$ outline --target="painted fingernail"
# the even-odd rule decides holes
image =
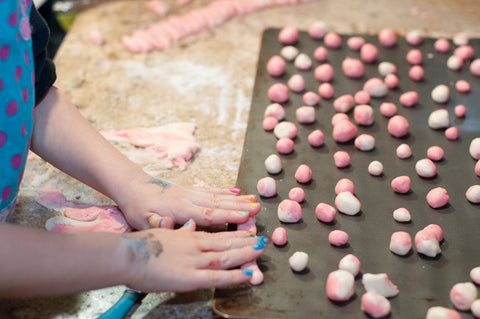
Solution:
[[[267,242],[268,244],[268,238],[265,236],[261,236],[257,237],[257,240],[258,242],[263,244],[264,246]]]
[[[251,269],[242,269],[242,273],[247,276],[252,276],[253,272]]]
[[[249,231],[248,234],[249,232],[249,236],[247,237],[255,237],[256,236],[254,232]]]
[[[255,250],[259,250],[264,249],[265,246],[264,243],[260,242],[255,243],[257,244],[252,245],[252,248]]]
[[[184,226],[188,226],[188,225],[192,224],[193,220],[194,219],[189,219],[184,225]]]
[[[245,199],[248,201],[256,201],[256,196],[254,195],[245,195],[244,198]]]
[[[244,216],[248,215],[250,213],[246,211],[239,211],[238,213]]]
[[[164,222],[164,217],[161,217],[159,221],[158,227],[160,227],[161,229],[162,225],[163,220]]]
[[[255,208],[260,204],[256,202],[254,203],[249,203],[250,206]]]
[[[237,195],[240,194],[241,190],[238,188],[230,188],[229,191],[233,194]]]

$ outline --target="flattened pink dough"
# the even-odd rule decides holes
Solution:
[[[438,187],[429,191],[426,197],[427,203],[433,208],[440,208],[448,204],[449,200],[449,196],[446,189],[442,187]]]
[[[328,236],[328,239],[331,245],[336,246],[342,246],[347,244],[349,237],[347,233],[343,231],[339,230],[333,230],[335,231],[331,231]]]
[[[278,246],[282,246],[286,244],[288,240],[287,234],[286,230],[282,227],[276,227],[272,234],[272,240],[274,244]]]
[[[329,223],[333,221],[335,219],[336,215],[336,209],[332,206],[325,203],[320,203],[316,206],[315,213],[317,218],[321,221],[325,223]]]
[[[335,194],[337,195],[342,192],[349,192],[353,194],[354,194],[355,189],[354,184],[351,180],[347,178],[343,178],[338,181],[335,187]]]
[[[342,168],[346,167],[350,165],[350,157],[348,153],[343,151],[338,151],[333,154],[335,165],[338,168]]]
[[[355,280],[353,275],[349,272],[345,270],[335,270],[328,275],[326,283],[326,294],[329,299],[335,301],[347,301],[353,296],[354,292],[354,288]]]
[[[310,167],[304,164],[301,164],[297,169],[295,175],[295,179],[300,183],[308,183],[312,178],[312,171]]]
[[[410,177],[406,176],[401,176],[394,178],[391,183],[391,186],[394,191],[398,193],[404,194],[409,192],[411,185],[411,181]]]

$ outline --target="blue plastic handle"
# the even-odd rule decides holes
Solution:
[[[130,289],[126,289],[121,298],[110,308],[104,313],[97,318],[99,319],[122,319],[136,302],[143,293],[141,292]]]

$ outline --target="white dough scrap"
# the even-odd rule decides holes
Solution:
[[[364,287],[367,292],[375,292],[385,297],[391,297],[396,296],[399,292],[398,288],[389,280],[388,275],[384,273],[374,274],[369,273],[365,273],[362,278],[362,283]]]

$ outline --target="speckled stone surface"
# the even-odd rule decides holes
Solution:
[[[315,20],[323,20],[331,30],[341,33],[376,33],[387,26],[402,34],[415,29],[421,30],[427,36],[451,38],[455,33],[462,31],[473,37],[479,37],[478,15],[480,4],[477,0],[449,1],[430,0],[380,1],[317,0],[307,4],[270,8],[242,17],[238,17],[205,32],[182,39],[168,50],[144,55],[132,55],[123,48],[119,38],[159,19],[140,1],[112,1],[82,12],[76,19],[59,50],[55,59],[58,77],[57,86],[65,91],[86,118],[99,130],[115,130],[134,127],[148,127],[183,121],[194,122],[197,126],[195,136],[202,149],[193,159],[184,171],[174,168],[163,171],[161,177],[180,184],[191,185],[198,179],[210,185],[230,187],[235,185],[244,139],[262,33],[265,28],[291,25],[304,30]],[[10,222],[44,229],[46,219],[56,214],[35,203],[36,192],[50,181],[55,181],[57,186],[69,200],[86,203],[109,203],[108,199],[79,183],[40,160],[36,159],[29,162],[18,201],[17,209]],[[125,287],[113,287],[65,297],[24,300],[0,300],[0,318],[94,318],[109,308],[122,294]],[[128,318],[212,318],[211,301],[213,294],[210,289],[181,294],[166,293],[149,294]],[[106,38],[105,46],[97,46],[88,40],[89,32],[96,27]],[[207,0],[194,0],[190,5],[173,13],[179,14],[211,2]]]

